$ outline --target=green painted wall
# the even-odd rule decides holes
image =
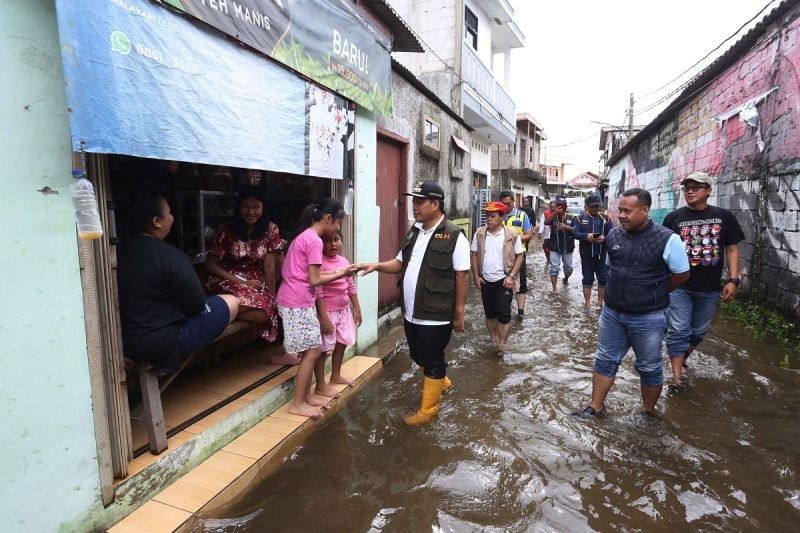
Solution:
[[[354,206],[356,242],[355,250],[356,262],[378,262],[378,252],[380,212],[376,199],[376,149],[377,136],[375,115],[359,107],[356,114],[356,156],[355,199]],[[358,331],[357,345],[358,351],[364,350],[377,340],[378,286],[378,274],[358,278],[359,300],[362,308],[363,322]]]
[[[52,531],[99,503],[100,493],[93,422],[75,228],[68,188],[71,178],[71,153],[54,0],[4,0],[0,12],[0,60],[4,81],[0,85],[0,158],[3,162],[0,183],[3,204],[0,210],[0,250],[4,250],[0,278],[0,405],[3,448],[0,463],[0,513],[5,531]],[[37,191],[48,185],[60,194],[45,195]]]
[[[54,0],[4,0],[0,16],[0,62],[6,82],[0,85],[0,156],[5,164],[0,179],[3,203],[0,209],[0,248],[4,251],[0,277],[0,293],[5,301],[0,308],[0,425],[3,429],[3,453],[0,462],[0,511],[5,529],[16,532],[90,529],[110,525],[139,503],[134,491],[123,496],[108,509],[102,507],[92,412],[80,276],[74,222],[68,190],[71,179],[71,153]],[[359,109],[356,118],[356,185],[355,190],[356,262],[370,262],[378,260],[379,210],[376,204],[376,119],[370,112]],[[377,312],[378,276],[357,279],[365,322],[359,330],[358,347],[363,350],[377,340]],[[46,195],[37,191],[46,186],[60,193]]]

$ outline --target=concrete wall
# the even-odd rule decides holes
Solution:
[[[393,56],[418,77],[424,73],[446,71],[447,65],[458,68],[458,53],[461,41],[457,38],[460,34],[461,22],[461,0],[389,0],[389,2],[403,19],[409,24],[436,53],[432,53],[425,47],[425,53],[398,53]]]
[[[796,75],[800,64],[800,9],[795,8],[767,30],[758,44],[679,109],[653,134],[637,143],[609,172],[609,192],[610,212],[615,218],[619,195],[625,188],[642,187],[653,193],[654,204],[651,214],[659,222],[667,213],[683,204],[679,181],[693,171],[704,171],[718,177],[709,203],[733,210],[745,233],[746,241],[740,246],[746,290],[755,288],[770,305],[797,316],[800,303],[800,141],[797,128],[800,121],[800,81]],[[746,107],[756,110],[749,117]]]
[[[491,35],[493,22],[478,3],[473,0],[464,0],[464,4],[475,14],[478,19],[478,46],[477,53],[479,58],[481,59],[485,66],[494,72],[493,65],[493,56]],[[468,40],[471,47],[471,39],[467,39],[465,31],[461,33],[465,43]]]
[[[378,125],[386,130],[409,140],[409,154],[407,183],[409,191],[415,182],[424,179],[435,179],[442,187],[446,196],[445,206],[449,218],[469,217],[472,191],[471,162],[471,154],[465,152],[463,172],[459,175],[452,170],[452,153],[456,148],[452,140],[453,135],[461,139],[469,146],[471,135],[466,128],[432,101],[423,95],[396,72],[393,72],[393,93],[395,114],[394,118],[378,117]],[[423,113],[440,122],[441,148],[438,157],[433,157],[431,152],[423,148]]]
[[[356,245],[354,262],[378,262],[379,225],[375,222],[380,220],[380,211],[377,205],[376,186],[376,116],[359,106],[356,113],[355,190],[354,204]],[[357,333],[357,351],[365,349],[377,340],[378,314],[378,275],[374,275],[356,278],[363,318],[363,322]],[[395,99],[395,113],[399,109]]]
[[[100,504],[100,486],[90,390],[81,287],[74,220],[68,189],[71,179],[71,154],[54,1],[5,0],[0,11],[0,58],[5,82],[0,84],[0,158],[5,163],[0,182],[4,202],[0,214],[0,249],[4,250],[0,290],[5,303],[0,307],[0,426],[3,430],[3,450],[0,462],[0,512],[5,530],[40,532],[68,528],[78,515]],[[46,195],[36,191],[48,186],[59,193]]]
[[[472,139],[472,149],[471,168],[488,176],[489,187],[491,187],[493,182],[492,171],[491,156],[492,152],[491,147],[491,141],[485,137],[473,132]]]

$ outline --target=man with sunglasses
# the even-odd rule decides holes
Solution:
[[[669,388],[673,392],[682,389],[682,370],[688,357],[706,335],[716,312],[719,300],[730,301],[735,298],[740,284],[739,253],[739,244],[745,237],[735,216],[728,210],[707,204],[712,190],[712,177],[703,172],[694,172],[681,181],[686,206],[669,213],[663,221],[663,225],[679,235],[684,244],[690,266],[690,279],[670,294],[670,302],[666,345],[670,359],[673,375]],[[726,283],[720,288],[726,256],[728,277]]]

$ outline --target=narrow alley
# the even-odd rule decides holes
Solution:
[[[468,332],[455,335],[448,354],[454,387],[446,393],[437,422],[421,427],[404,426],[402,416],[416,408],[420,376],[403,348],[385,368],[383,374],[336,414],[324,421],[311,437],[287,459],[281,468],[227,512],[225,518],[207,516],[201,529],[221,532],[338,530],[369,531],[563,531],[618,530],[775,530],[800,518],[800,493],[796,489],[800,462],[796,450],[800,429],[795,422],[800,403],[800,373],[777,366],[783,351],[750,340],[741,327],[720,317],[703,346],[691,357],[687,392],[661,396],[658,420],[640,416],[639,387],[630,354],[625,360],[609,399],[609,417],[588,422],[570,414],[584,404],[590,392],[598,310],[584,310],[579,287],[574,285],[552,298],[541,253],[529,256],[533,296],[528,303],[526,322],[513,328],[508,354],[501,360],[491,355],[478,294],[473,288],[467,310]]]

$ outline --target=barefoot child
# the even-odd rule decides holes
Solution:
[[[356,330],[362,323],[361,310],[353,277],[346,277],[321,287],[317,291],[317,308],[322,330],[322,351],[327,355],[332,355],[332,369],[330,383],[352,385],[354,381],[341,377],[341,368],[346,347],[356,344]],[[324,274],[349,267],[349,261],[340,254],[342,243],[341,233],[337,233],[332,236],[323,238],[323,260],[320,272]],[[315,369],[315,375],[317,384],[315,393],[325,396],[336,397],[340,394],[335,388],[325,384],[324,372],[325,358],[320,358]],[[354,315],[350,308],[351,303],[354,310]]]
[[[283,321],[284,331],[284,347],[287,353],[300,353],[301,359],[297,374],[294,397],[288,409],[289,413],[316,418],[321,416],[320,407],[327,403],[312,397],[310,389],[311,377],[321,353],[320,325],[316,313],[316,288],[357,272],[358,268],[351,266],[327,273],[321,273],[323,245],[322,236],[331,236],[340,230],[344,212],[342,205],[336,200],[328,198],[317,205],[308,206],[301,219],[300,232],[289,246],[282,270],[283,282],[278,290],[277,299],[278,310]]]

